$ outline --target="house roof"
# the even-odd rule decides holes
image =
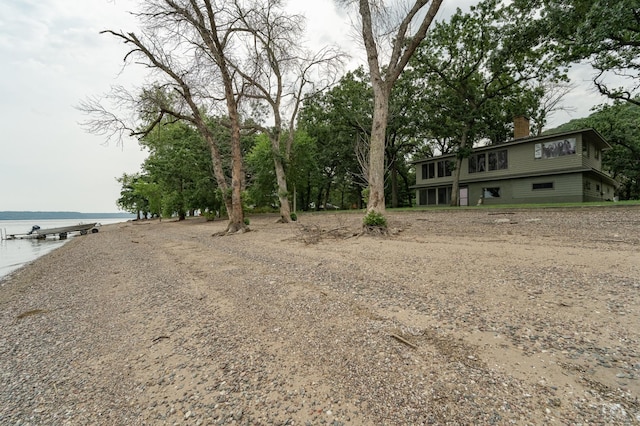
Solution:
[[[586,128],[584,129],[555,133],[554,133],[515,139],[504,143],[494,145],[490,145],[473,148],[473,152],[479,152],[491,150],[498,148],[507,147],[526,143],[537,142],[541,142],[569,137],[573,135],[582,134],[584,139],[594,143],[602,150],[606,150],[611,148],[611,146],[598,131],[592,128]],[[455,157],[455,153],[449,154],[419,159],[411,161],[412,164],[443,158],[448,158]]]

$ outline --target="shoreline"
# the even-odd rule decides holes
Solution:
[[[2,245],[1,249],[5,251],[8,258],[15,263],[6,264],[7,258],[0,262],[0,284],[8,276],[26,266],[35,260],[63,246],[68,240],[62,240],[57,237],[50,236],[42,240],[32,240],[19,238],[0,241]],[[27,233],[29,228],[33,223],[29,220],[8,220],[4,221],[0,221],[0,227],[8,224],[11,232],[7,232],[8,235],[22,235]],[[50,227],[70,226],[78,224],[79,217],[69,219],[45,219],[44,226],[51,225]],[[124,218],[101,218],[102,222],[98,222],[98,226],[101,227],[116,223],[123,223]],[[32,248],[35,243],[37,246],[50,245],[55,246],[46,250],[44,254]],[[69,240],[81,236],[78,232],[69,236]],[[24,226],[19,231],[16,224],[24,221]],[[118,221],[116,222],[108,222],[103,225],[104,221]],[[6,227],[1,231],[6,233]],[[5,267],[10,272],[4,272]],[[16,253],[22,254],[16,257]]]
[[[298,224],[275,224],[273,217],[251,217],[251,233],[226,237],[210,236],[226,228],[226,221],[207,222],[203,220],[126,222],[102,226],[99,233],[76,238],[0,280],[0,371],[0,423],[69,424],[297,424],[392,425],[426,423],[514,423],[518,424],[577,423],[633,424],[639,422],[640,344],[640,233],[638,227],[639,208],[493,212],[482,211],[389,213],[390,238],[356,236],[362,216],[351,214],[298,215]]]

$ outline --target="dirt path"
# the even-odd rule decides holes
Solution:
[[[225,228],[224,222],[141,222],[107,226],[100,233],[78,238],[0,283],[0,424],[325,424],[340,425],[640,423],[640,294],[640,208],[609,208],[490,211],[478,210],[390,213],[391,237],[383,238],[358,236],[360,214],[301,215],[298,225],[277,225],[272,217],[252,218],[252,233],[216,239],[210,235]]]

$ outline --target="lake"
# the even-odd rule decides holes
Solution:
[[[0,240],[0,281],[7,275],[28,263],[60,247],[68,241],[50,237],[45,240],[30,239],[20,240]],[[76,225],[80,223],[91,223],[96,222],[102,225],[124,222],[132,219],[128,218],[90,219],[84,218],[82,219],[14,220],[0,220],[0,229],[2,235],[19,234],[26,234],[31,230],[32,226],[37,225],[44,229],[66,226]],[[70,235],[70,239],[75,237]]]

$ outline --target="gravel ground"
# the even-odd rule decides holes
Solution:
[[[386,237],[358,236],[362,213],[300,214],[298,223],[284,226],[268,216],[251,218],[251,233],[227,237],[212,237],[227,224],[194,219],[181,222],[133,222],[106,226],[97,234],[78,237],[0,282],[0,425],[394,425],[449,424],[640,424],[640,208],[611,206],[607,208],[422,211],[388,214],[392,234]]]

